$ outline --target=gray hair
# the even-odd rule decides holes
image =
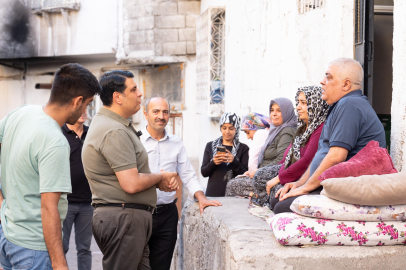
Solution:
[[[151,97],[146,100],[145,100],[144,104],[146,113],[148,114],[148,108],[150,101],[156,98],[159,98],[165,100],[167,102],[169,110],[169,114],[170,113],[171,107],[170,108],[170,103],[167,99],[163,97],[158,95],[155,95]]]
[[[364,72],[362,67],[360,63],[356,60],[349,58],[339,58],[334,60],[329,63],[329,66],[333,66],[337,67],[339,74],[340,75],[342,79],[346,79],[350,80],[352,84],[361,86],[362,87],[363,78],[364,76]]]

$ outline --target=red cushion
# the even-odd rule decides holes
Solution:
[[[386,149],[379,147],[379,143],[376,141],[370,141],[367,145],[354,156],[347,161],[336,165],[328,169],[322,174],[317,178],[321,181],[331,178],[358,177],[362,175],[379,175],[396,173],[398,172],[394,167],[392,160]]]

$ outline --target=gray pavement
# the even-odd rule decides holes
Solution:
[[[70,239],[69,248],[69,250],[66,256],[68,265],[70,270],[77,270],[77,255],[75,241],[74,228],[73,228]],[[102,254],[95,241],[93,237],[92,238],[91,248],[92,254],[92,270],[102,270]]]

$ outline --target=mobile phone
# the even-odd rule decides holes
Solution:
[[[226,150],[227,149],[223,146],[217,146],[217,152],[220,154],[225,154]]]

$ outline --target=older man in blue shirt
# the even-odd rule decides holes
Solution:
[[[271,203],[274,213],[291,212],[289,207],[296,197],[306,194],[319,194],[322,189],[318,177],[327,169],[341,162],[346,161],[355,155],[372,140],[379,142],[380,147],[386,148],[386,142],[383,126],[367,99],[362,93],[361,89],[363,76],[363,70],[360,64],[356,60],[348,58],[340,58],[331,62],[321,83],[323,91],[323,98],[330,106],[330,108],[319,140],[318,149],[310,166],[303,176],[296,182],[287,184],[276,194],[276,198],[272,199]]]
[[[203,209],[208,206],[221,206],[221,202],[209,200],[204,195],[203,190],[197,178],[194,170],[189,160],[184,146],[182,141],[179,137],[166,133],[165,128],[169,120],[170,106],[168,101],[161,97],[155,97],[145,101],[145,116],[148,122],[148,126],[142,132],[141,141],[147,151],[149,159],[149,165],[151,172],[158,173],[162,170],[176,171],[190,194],[199,201],[200,210],[203,214]],[[169,270],[173,253],[177,238],[177,231],[178,215],[175,196],[176,192],[165,193],[157,190],[157,206],[156,211],[153,215],[153,226],[151,238],[148,243],[150,251],[150,265],[152,270]]]

